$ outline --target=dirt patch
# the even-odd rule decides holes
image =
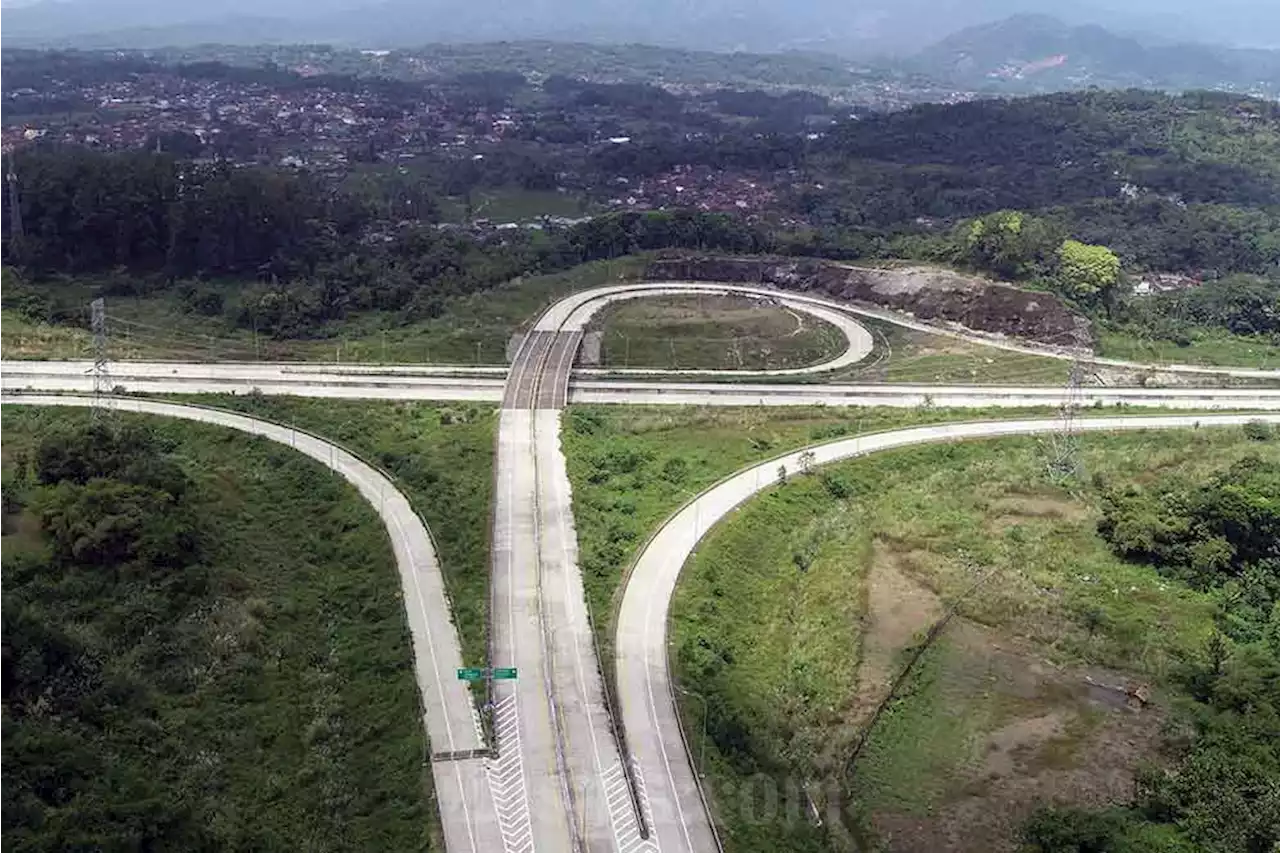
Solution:
[[[1093,338],[1089,321],[1074,313],[1053,294],[1022,290],[1011,285],[945,270],[916,265],[882,269],[849,266],[815,259],[733,258],[686,255],[658,259],[648,266],[644,277],[653,280],[718,281],[769,286],[797,292],[816,292],[845,301],[889,307],[923,319],[957,324],[972,330],[1018,337],[1064,347],[1092,347]]]
[[[902,666],[901,652],[920,640],[928,629],[943,615],[944,608],[939,596],[909,576],[903,564],[910,557],[896,552],[886,543],[877,540],[873,547],[873,560],[868,578],[867,623],[858,675],[858,688],[851,720],[855,725],[862,725],[884,699]]]
[[[945,673],[951,706],[982,717],[988,723],[972,738],[972,761],[950,780],[949,793],[925,815],[888,813],[874,814],[872,823],[885,847],[893,853],[936,853],[942,851],[997,853],[1018,851],[1018,834],[1024,821],[1037,807],[1047,804],[1098,806],[1125,801],[1131,796],[1135,770],[1140,763],[1155,756],[1160,742],[1162,714],[1158,707],[1130,702],[1122,686],[1130,683],[1123,673],[1081,668],[1058,668],[1039,657],[1033,647],[958,617],[948,629],[948,640],[959,653]]]
[[[1085,505],[1067,498],[1025,495],[1005,498],[992,502],[988,514],[987,529],[998,533],[1029,520],[1054,520],[1078,522],[1087,518],[1090,512]]]

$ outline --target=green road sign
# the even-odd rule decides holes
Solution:
[[[470,681],[482,680],[488,677],[500,680],[517,679],[517,668],[511,668],[460,668],[456,670],[458,679]]]

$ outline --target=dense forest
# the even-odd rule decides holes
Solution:
[[[3,661],[3,826],[5,847],[12,850],[252,850],[433,849],[429,781],[405,625],[385,534],[351,487],[286,448],[205,426],[135,419],[89,422],[89,414],[5,406]]]
[[[521,274],[544,272],[646,249],[676,248],[857,258],[903,257],[939,262],[1056,290],[1114,327],[1180,343],[1201,328],[1274,336],[1280,322],[1280,107],[1251,99],[1208,93],[1089,92],[917,108],[841,122],[816,138],[769,128],[791,124],[827,104],[816,96],[720,91],[699,98],[748,122],[706,128],[706,115],[663,89],[638,83],[607,85],[552,77],[539,90],[557,105],[517,131],[511,143],[482,158],[441,158],[417,178],[393,172],[352,185],[296,170],[141,152],[108,154],[67,147],[26,147],[16,155],[24,236],[4,235],[4,261],[14,269],[4,302],[42,320],[68,316],[56,283],[68,276],[92,281],[109,292],[201,291],[210,280],[246,282],[238,298],[196,296],[192,309],[220,313],[278,336],[305,336],[352,311],[398,311],[404,321],[434,315],[452,295],[481,291]],[[568,181],[589,195],[594,187],[661,174],[679,165],[786,178],[773,210],[750,216],[689,211],[614,214],[566,229],[483,234],[435,226],[441,202],[489,187],[548,189]],[[623,146],[583,144],[575,118],[588,112],[656,124],[652,136]],[[1192,295],[1129,301],[1117,283],[1148,271],[1177,273],[1209,284]],[[530,88],[519,74],[462,75],[449,91],[469,104],[500,103]],[[193,75],[238,74],[291,86],[316,85],[276,69],[235,69],[208,63],[181,69]],[[415,85],[387,80],[388,89]]]

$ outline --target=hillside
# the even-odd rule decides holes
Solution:
[[[1095,25],[1072,26],[1047,15],[1019,15],[961,30],[917,54],[912,61],[916,69],[960,85],[1012,91],[1046,91],[1093,86],[1174,89],[1211,88],[1264,92],[1280,91],[1280,51],[1234,49],[1193,43],[1154,44]]]

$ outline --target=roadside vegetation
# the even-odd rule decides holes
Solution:
[[[1030,849],[1042,853],[1267,850],[1280,839],[1280,799],[1276,790],[1280,657],[1276,575],[1280,445],[1269,426],[1088,437],[1081,439],[1082,476],[1065,480],[1048,470],[1049,450],[1042,439],[1013,438],[899,450],[795,474],[738,510],[711,533],[686,566],[673,601],[673,654],[683,720],[730,850],[848,850],[876,842],[893,851]],[[759,800],[763,790],[776,795],[768,809]]]
[[[1071,364],[1063,360],[1013,352],[945,336],[918,331],[882,321],[865,318],[859,321],[873,333],[875,348],[872,354],[862,362],[831,376],[831,381],[858,382],[982,384],[1066,384]]]
[[[975,410],[971,409],[859,407],[698,407],[575,405],[566,410],[562,440],[573,496],[573,508],[583,580],[606,668],[611,665],[614,611],[624,576],[641,545],[671,513],[702,490],[743,467],[812,443],[919,424],[1026,416],[1054,417],[1056,410],[1043,408]],[[1097,415],[1132,413],[1128,409],[1090,410]]]
[[[96,849],[243,850],[442,849],[407,631],[391,547],[375,514],[350,486],[318,464],[278,444],[209,425],[121,414],[112,425],[92,427],[88,411],[3,407],[4,838],[13,851]]]
[[[414,401],[379,402],[256,395],[191,395],[181,399],[240,412],[306,430],[341,445],[388,473],[427,525],[436,545],[462,646],[467,665],[485,666],[487,654],[493,454],[497,426],[496,407],[482,403],[443,404]]]
[[[782,369],[808,366],[836,358],[848,345],[840,329],[811,315],[746,297],[705,295],[685,297],[654,297],[613,303],[593,318],[592,328],[602,332],[601,367],[732,370]]]
[[[632,277],[643,268],[643,256],[580,265],[562,273],[517,278],[483,293],[445,296],[435,314],[407,322],[398,313],[373,309],[347,312],[305,333],[274,334],[265,324],[255,332],[252,318],[247,326],[235,320],[250,298],[243,284],[234,281],[194,283],[171,292],[106,292],[112,358],[195,361],[312,361],[327,362],[505,364],[509,338],[532,321],[546,305],[571,292]],[[63,284],[52,295],[22,296],[35,291],[10,269],[5,271],[6,307],[0,318],[0,351],[5,359],[90,358],[93,344],[87,329],[87,305],[104,285],[86,280],[77,285]]]

